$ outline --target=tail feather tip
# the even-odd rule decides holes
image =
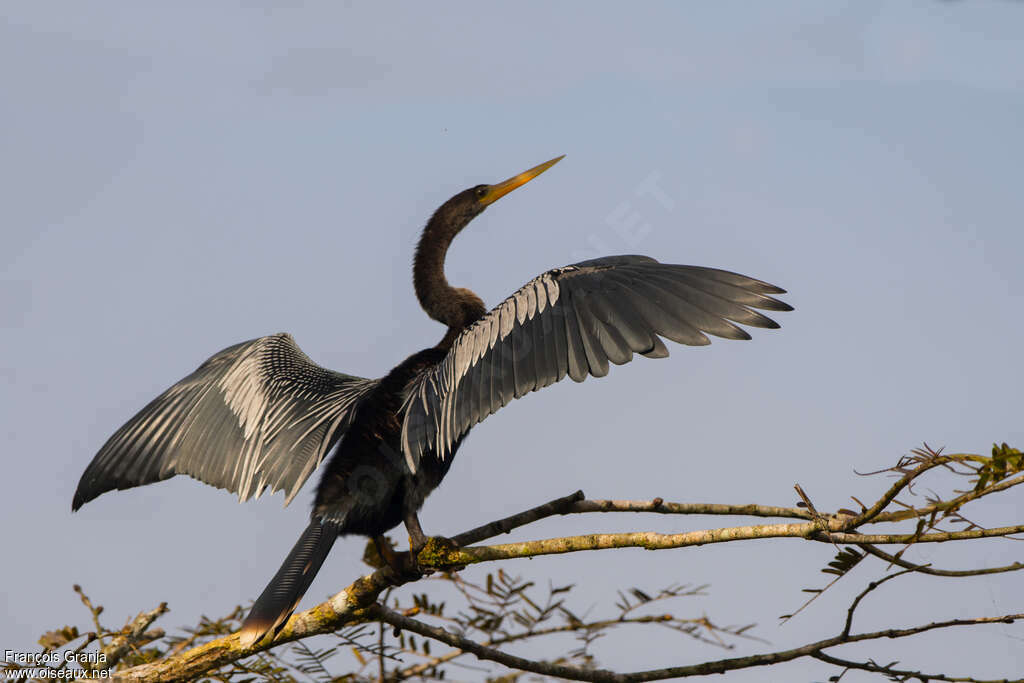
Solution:
[[[259,642],[272,629],[272,624],[259,622],[251,623],[247,620],[241,627],[238,632],[239,640],[241,647],[247,649]]]

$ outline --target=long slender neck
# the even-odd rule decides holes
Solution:
[[[444,273],[444,262],[449,247],[453,239],[468,223],[472,216],[464,217],[454,215],[443,206],[431,218],[424,229],[415,253],[413,273],[414,287],[420,304],[430,317],[447,325],[450,329],[439,346],[449,346],[459,332],[485,313],[483,302],[471,291],[463,288],[454,288],[448,282]]]
[[[444,273],[444,265],[447,252],[454,237],[463,226],[440,218],[440,208],[425,226],[415,253],[413,272],[414,285],[417,297],[422,307],[433,319],[448,324],[451,312],[446,304],[456,296],[455,289],[449,285]]]

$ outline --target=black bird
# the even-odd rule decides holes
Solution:
[[[752,308],[787,312],[792,307],[767,295],[785,292],[776,286],[732,272],[703,267],[662,264],[649,257],[632,255],[599,258],[544,272],[489,312],[471,290],[451,287],[444,276],[444,260],[452,239],[491,203],[550,168],[561,156],[495,185],[479,185],[460,192],[443,204],[427,222],[415,253],[413,277],[418,300],[429,316],[448,327],[438,344],[410,356],[381,379],[366,379],[324,369],[311,361],[287,333],[267,336],[225,348],[146,406],[107,441],[84,472],[71,505],[73,510],[107,491],[133,487],[184,474],[236,493],[242,502],[267,490],[285,490],[287,505],[314,470],[327,459],[312,509],[311,522],[249,613],[240,632],[246,645],[281,627],[298,604],[339,535],[358,534],[373,538],[384,553],[382,534],[404,521],[414,551],[427,542],[416,515],[428,494],[440,483],[470,428],[514,399],[568,377],[578,382],[607,374],[610,363],[626,364],[636,352],[655,359],[669,355],[660,336],[685,345],[708,345],[706,333],[732,339],[751,338],[737,323],[770,329],[779,325]]]

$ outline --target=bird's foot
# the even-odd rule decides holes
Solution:
[[[429,574],[439,570],[444,571],[450,571],[461,568],[457,559],[458,546],[450,540],[444,537],[427,537],[424,533],[418,519],[414,511],[410,511],[405,518],[405,525],[409,535],[411,568],[420,574]]]
[[[458,562],[459,548],[452,540],[445,537],[437,536],[424,539],[423,544],[418,547],[414,545],[412,549],[411,554],[415,562],[417,569],[423,573],[432,573],[436,571],[458,571],[465,567]]]
[[[413,513],[405,518],[405,525],[409,534],[410,550],[410,556],[412,563],[414,569],[422,574],[429,574],[433,573],[433,569],[428,565],[421,564],[419,560],[419,555],[429,543],[431,539],[425,535],[419,522],[417,515]]]
[[[387,568],[391,572],[396,585],[412,582],[437,571],[452,572],[461,570],[466,566],[459,563],[458,546],[446,537],[424,537],[421,543],[412,545],[409,551],[396,551],[390,541],[382,535],[374,538],[367,546],[363,559],[369,565],[376,568]]]
[[[375,568],[389,568],[393,575],[396,585],[418,580],[423,574],[416,565],[414,555],[408,551],[396,551],[390,540],[383,536],[377,536],[372,539],[373,543],[368,545],[363,558],[366,563]]]

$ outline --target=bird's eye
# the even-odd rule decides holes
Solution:
[[[487,186],[480,186],[475,189],[475,194],[478,198],[482,198],[486,195],[487,191]]]

